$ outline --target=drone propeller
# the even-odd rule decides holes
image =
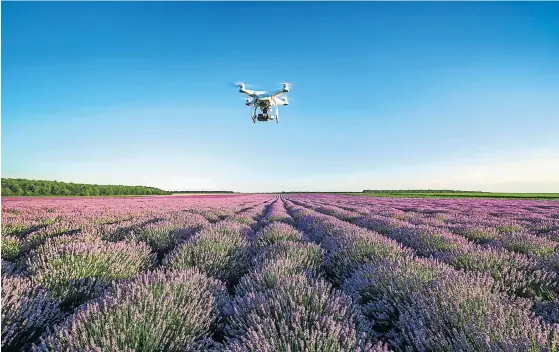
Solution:
[[[244,81],[236,81],[238,82],[230,83],[231,86],[236,87],[240,87],[244,84],[245,88],[252,89],[257,88],[256,86],[252,84],[248,84],[243,82]]]
[[[287,86],[288,90],[289,89],[294,85],[290,82],[289,82],[283,81],[285,82],[281,82],[282,87],[283,86]]]

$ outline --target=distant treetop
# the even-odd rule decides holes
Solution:
[[[171,193],[154,187],[136,186],[112,185],[80,184],[55,181],[21,179],[17,178],[1,178],[1,195],[4,196],[104,196],[127,195],[168,195]]]

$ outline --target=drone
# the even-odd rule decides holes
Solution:
[[[244,83],[242,82],[235,84],[235,86],[239,87],[239,92],[247,95],[245,105],[252,107],[251,112],[251,118],[255,124],[256,120],[261,121],[267,121],[276,120],[276,123],[279,123],[279,106],[285,106],[289,105],[287,97],[281,97],[279,96],[290,91],[290,83],[283,83],[281,89],[271,93],[264,91],[259,91],[247,90]],[[271,110],[275,107],[275,114],[272,115]]]

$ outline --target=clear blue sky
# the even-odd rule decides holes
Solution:
[[[197,2],[64,2],[52,3],[2,2],[2,177],[19,177],[93,183],[143,184],[170,189],[227,189],[241,191],[321,190],[325,191],[420,187],[523,191],[559,191],[559,3],[509,2],[357,2],[353,3],[253,2],[235,3]],[[282,80],[293,82],[289,106],[280,110],[280,122],[253,124],[239,92],[228,84],[240,80],[257,85],[261,89],[278,89]]]

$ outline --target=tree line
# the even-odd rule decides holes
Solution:
[[[394,193],[487,193],[485,192],[477,191],[473,191],[451,190],[438,190],[424,189],[422,190],[363,190],[362,194],[363,193],[383,193],[387,194]]]
[[[81,184],[55,181],[1,178],[1,195],[4,196],[105,196],[128,195],[168,195],[172,193],[154,187],[138,186],[110,185]]]

